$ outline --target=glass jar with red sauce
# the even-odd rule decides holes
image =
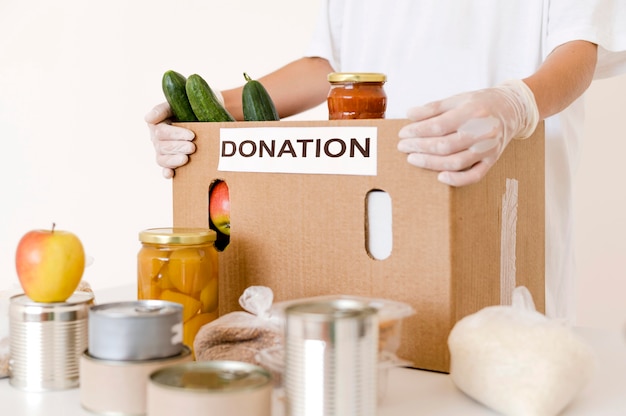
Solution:
[[[372,73],[368,72],[352,73],[335,72],[328,75],[328,80],[330,84],[330,90],[327,99],[330,120],[353,119],[379,119],[385,117],[387,98],[384,88],[384,84],[386,81],[386,75],[381,73]]]

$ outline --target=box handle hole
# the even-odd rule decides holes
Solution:
[[[365,211],[365,231],[366,249],[369,256],[376,260],[383,260],[387,258],[391,255],[393,238],[392,221],[392,203],[390,195],[386,192],[378,189],[368,191],[366,198]]]

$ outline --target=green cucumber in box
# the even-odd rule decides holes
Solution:
[[[181,74],[172,70],[167,70],[162,77],[162,90],[176,120],[182,122],[189,122],[198,121],[189,102],[186,91],[186,78]]]
[[[251,79],[245,72],[244,76],[246,83],[243,88],[242,95],[242,103],[244,119],[246,121],[266,121],[279,120],[279,116],[272,100],[269,94],[263,85],[259,81]]]
[[[199,74],[192,74],[187,78],[186,87],[186,93],[194,113],[198,120],[202,122],[220,122],[235,121],[235,118],[230,114],[219,100],[206,81]]]

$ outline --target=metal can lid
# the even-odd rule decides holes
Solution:
[[[188,244],[200,244],[212,242],[216,241],[216,232],[208,228],[195,228],[175,227],[173,228],[155,228],[143,230],[139,234],[139,240],[144,243],[159,244],[187,245]]]
[[[88,308],[93,301],[95,295],[91,292],[80,292],[76,291],[65,302],[58,302],[44,303],[34,301],[24,294],[16,295],[12,296],[10,300],[10,313],[12,317],[24,322],[70,321],[86,318],[88,314]]]
[[[267,386],[271,379],[269,372],[258,366],[244,362],[219,360],[211,361],[197,361],[166,367],[153,372],[150,376],[151,382],[164,387],[212,393],[252,390]]]
[[[360,82],[386,82],[386,75],[382,73],[366,72],[336,72],[328,74],[327,78],[330,83]]]
[[[167,315],[178,314],[182,313],[182,305],[174,302],[158,300],[139,300],[137,301],[131,301],[117,302],[98,305],[91,308],[89,313],[108,318],[127,318],[131,317],[144,318],[149,318]]]

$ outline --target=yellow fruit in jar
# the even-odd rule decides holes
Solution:
[[[153,284],[149,281],[144,280],[146,279],[141,279],[138,288],[138,299],[160,299],[161,291],[160,287],[156,284]]]
[[[157,277],[162,268],[166,263],[168,259],[168,252],[159,249],[155,247],[144,247],[139,254],[139,271],[141,275],[151,278]]]
[[[202,326],[218,318],[218,315],[217,311],[209,313],[203,313],[196,315],[187,322],[185,324],[183,328],[183,343],[187,346],[193,349],[193,344],[196,335]]]
[[[186,322],[199,312],[201,305],[200,301],[192,297],[182,293],[176,292],[172,290],[166,290],[162,292],[160,299],[164,300],[178,303],[183,306],[183,322]]]
[[[208,250],[207,255],[212,266],[212,278],[216,278],[217,280],[218,274],[218,252],[217,250],[213,248],[214,249]]]
[[[168,253],[155,247],[144,247],[139,254],[138,263],[138,295],[139,299],[158,299],[161,291],[160,286],[164,270],[166,266],[168,257]]]
[[[200,296],[200,300],[202,304],[201,309],[203,313],[216,311],[218,306],[218,281],[217,277],[211,279],[205,288],[201,291]]]
[[[173,251],[170,255],[167,267],[167,277],[175,288],[182,293],[193,294],[199,292],[208,284],[213,272],[213,268],[211,258],[206,255],[206,250],[195,248],[183,248]]]
[[[165,264],[162,269],[160,278],[158,282],[159,286],[161,290],[165,290],[176,289],[169,277],[168,264]]]

